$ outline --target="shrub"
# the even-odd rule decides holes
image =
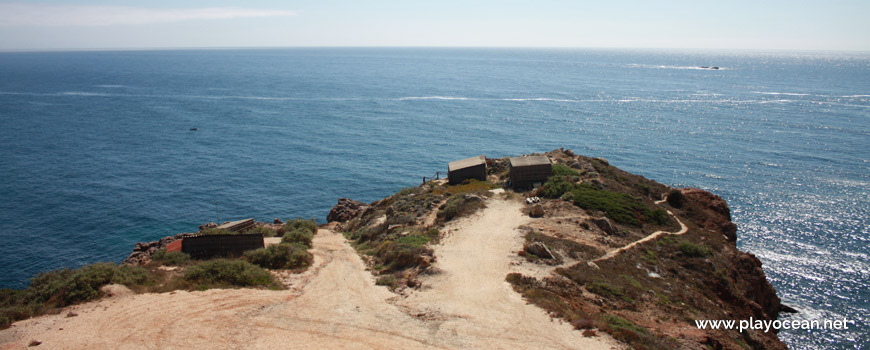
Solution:
[[[310,232],[312,236],[317,233],[317,223],[315,219],[311,219],[305,220],[301,218],[296,218],[298,219],[288,220],[281,228],[285,233],[300,229]]]
[[[313,261],[313,257],[302,244],[296,243],[286,244],[288,243],[282,243],[259,249],[248,251],[244,253],[244,258],[251,263],[265,268],[276,269],[290,269],[310,266]]]
[[[391,289],[395,289],[397,286],[397,281],[395,276],[391,274],[390,275],[386,275],[384,276],[378,277],[376,281],[376,285],[389,287]]]
[[[117,265],[113,263],[97,263],[74,270],[64,269],[41,273],[31,279],[31,285],[27,292],[28,299],[32,302],[45,303],[52,307],[62,307],[95,299],[101,296],[100,288],[105,285],[114,283],[128,286],[143,285],[149,283],[151,279],[149,272],[143,268],[126,265]]]
[[[265,237],[273,237],[277,235],[277,231],[273,229],[263,226],[257,226],[245,232],[245,233],[250,234],[261,234]]]
[[[604,211],[608,217],[619,223],[629,224],[639,226],[640,222],[638,218],[648,216],[649,210],[642,203],[627,195],[622,193],[596,189],[590,185],[586,184],[580,184],[575,187],[572,192],[574,204],[585,209]]]
[[[448,221],[460,216],[473,212],[479,208],[483,207],[483,202],[478,198],[470,197],[466,195],[455,195],[450,197],[444,205],[439,211],[437,215],[438,217]]]
[[[553,176],[559,176],[563,177],[568,176],[579,176],[579,172],[576,170],[564,164],[557,163],[552,165]]]
[[[675,208],[681,208],[683,204],[684,200],[683,194],[680,190],[676,189],[672,189],[668,194],[666,200],[668,204]]]
[[[274,280],[271,274],[262,268],[242,260],[215,259],[198,264],[190,267],[185,271],[184,277],[185,281],[207,285],[225,286],[226,285],[243,287],[248,286],[268,286],[274,284]]]
[[[614,330],[629,330],[635,333],[639,333],[643,334],[647,333],[647,329],[643,327],[639,326],[632,322],[620,317],[615,315],[605,314],[602,318],[609,327]]]
[[[607,298],[616,297],[622,297],[624,294],[622,288],[614,286],[604,282],[595,282],[591,283],[586,287],[589,292],[600,295]]]
[[[678,248],[681,252],[687,256],[692,257],[704,257],[709,255],[712,253],[708,247],[701,245],[697,245],[688,241],[683,241],[679,243]]]
[[[665,225],[669,223],[669,216],[667,212],[665,210],[661,209],[656,209],[650,212],[649,218],[655,223],[659,225]]]
[[[431,253],[430,249],[410,243],[402,243],[386,240],[376,249],[376,256],[384,262],[392,270],[398,270],[415,266],[420,262],[422,255]]]
[[[400,237],[395,241],[400,244],[406,244],[416,248],[422,247],[430,241],[430,237],[419,234],[412,234]]]
[[[167,252],[166,249],[160,249],[155,253],[151,257],[152,261],[161,265],[182,265],[190,260],[190,256],[187,254],[179,251]]]
[[[573,184],[566,180],[566,176],[551,176],[544,184],[538,194],[543,197],[548,198],[560,198],[566,193],[570,192],[576,185]]]
[[[299,227],[292,230],[287,231],[282,238],[281,243],[285,244],[289,244],[296,243],[310,248],[312,246],[313,232],[301,227]]]
[[[32,308],[25,305],[27,300],[26,293],[24,290],[5,289],[0,289],[0,329],[8,327],[11,323],[31,316],[33,311]]]

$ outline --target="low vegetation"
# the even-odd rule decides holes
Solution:
[[[40,273],[31,279],[29,288],[22,290],[0,289],[0,327],[5,328],[13,321],[49,312],[54,309],[92,300],[99,298],[102,294],[99,289],[106,284],[122,284],[132,289],[143,290],[154,283],[154,279],[149,271],[144,268],[110,263],[97,263],[77,269],[63,269]]]
[[[200,289],[206,289],[214,286],[227,287],[247,287],[260,286],[277,288],[278,287],[274,279],[270,273],[262,268],[246,261],[233,259],[214,259],[189,267],[184,273],[183,280],[200,285]]]
[[[167,252],[164,248],[154,253],[151,257],[152,263],[163,265],[173,265],[175,266],[182,265],[190,261],[190,255],[182,252],[178,251]]]
[[[678,248],[680,252],[689,257],[703,257],[711,255],[711,251],[709,247],[695,244],[691,242],[683,240],[679,243]]]
[[[619,223],[628,224],[636,226],[640,226],[643,220],[647,218],[651,215],[651,211],[639,201],[626,194],[604,190],[600,190],[588,184],[581,184],[574,187],[571,192],[574,204],[585,209],[602,211],[611,219]]]
[[[564,164],[557,163],[552,165],[553,176],[559,176],[563,177],[570,176],[578,176],[580,175],[578,171]]]
[[[14,321],[51,312],[63,307],[98,299],[102,296],[101,287],[110,284],[121,284],[137,292],[164,292],[177,289],[198,290],[213,288],[242,287],[282,288],[264,268],[281,269],[295,269],[309,266],[314,259],[307,249],[317,228],[314,220],[291,220],[283,227],[288,233],[282,239],[282,244],[247,252],[242,259],[219,259],[200,261],[191,260],[189,255],[178,251],[168,252],[164,249],[155,252],[151,257],[151,262],[144,266],[119,265],[112,263],[96,263],[76,269],[63,269],[41,273],[31,279],[30,286],[25,290],[0,289],[0,328],[8,327]],[[234,232],[212,228],[204,230],[203,234],[235,234]],[[177,272],[162,270],[160,266],[176,266],[183,267]],[[265,236],[274,235],[262,228],[256,232]]]
[[[445,221],[449,221],[462,216],[470,214],[479,209],[484,207],[483,199],[480,195],[459,194],[450,197],[445,204],[440,207],[437,216]]]
[[[277,235],[277,231],[273,229],[263,226],[258,226],[251,229],[244,232],[244,233],[249,234],[262,234],[264,238],[265,237],[274,237]]]
[[[313,236],[317,231],[317,224],[316,220],[312,218],[307,220],[300,218],[296,218],[298,219],[289,220],[279,229],[277,231],[278,235],[282,236],[289,232],[300,230],[304,232],[309,232]]]
[[[281,243],[250,251],[244,253],[244,259],[249,262],[264,268],[275,269],[295,269],[310,266],[313,262],[313,258],[312,254],[308,252],[306,246],[297,242],[291,243]]]

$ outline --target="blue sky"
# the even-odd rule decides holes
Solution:
[[[349,1],[330,0],[310,1],[101,1],[93,0],[9,2],[0,0],[0,50],[212,47],[363,46],[581,47],[799,50],[833,50],[870,51],[870,0],[794,1],[566,1],[526,1],[512,0],[490,1],[417,1],[413,0]]]

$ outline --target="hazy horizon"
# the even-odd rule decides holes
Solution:
[[[782,1],[765,2],[735,1],[724,6],[686,1],[651,3],[636,1],[617,1],[605,3],[580,3],[564,1],[542,1],[533,4],[521,1],[484,1],[472,3],[451,0],[434,3],[409,3],[396,0],[386,0],[364,3],[344,1],[294,1],[258,0],[239,3],[231,1],[133,1],[76,0],[67,2],[49,1],[16,2],[0,1],[0,51],[19,51],[236,48],[344,47],[456,47],[719,50],[821,51],[870,52],[870,23],[863,18],[870,12],[870,2],[849,0],[793,3]]]

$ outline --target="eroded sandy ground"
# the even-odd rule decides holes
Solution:
[[[503,279],[511,271],[512,256],[523,246],[520,234],[515,228],[529,220],[521,211],[520,203],[495,198],[487,201],[488,209],[450,225],[448,235],[436,249],[436,267],[443,272],[424,279],[424,289],[401,298],[376,284],[361,260],[340,234],[321,229],[314,240],[315,263],[308,271],[292,278],[293,287],[285,291],[274,291],[243,289],[118,296],[68,308],[62,313],[18,322],[11,328],[0,332],[0,349],[25,349],[32,339],[43,342],[35,349],[290,349],[296,348],[359,349],[493,348],[510,349],[608,349],[619,346],[601,331],[597,337],[586,338],[566,324],[550,319],[543,310],[527,304]],[[66,317],[70,311],[77,313],[76,317]]]

